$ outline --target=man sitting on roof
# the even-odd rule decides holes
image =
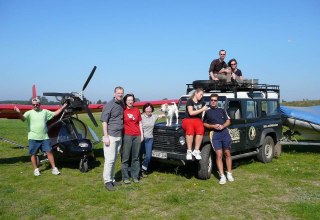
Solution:
[[[212,61],[209,70],[209,79],[218,81],[219,80],[223,80],[227,82],[230,82],[231,80],[231,71],[224,60],[226,55],[226,51],[224,50],[220,50],[219,53],[220,58]]]

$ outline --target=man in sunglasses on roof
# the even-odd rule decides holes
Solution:
[[[211,94],[210,99],[210,109],[205,112],[204,119],[204,127],[210,130],[210,137],[212,145],[216,154],[216,162],[220,177],[219,184],[225,184],[227,179],[231,182],[235,181],[234,180],[231,169],[232,169],[232,161],[230,152],[232,140],[227,127],[230,126],[230,119],[225,110],[218,107],[218,94]],[[223,151],[226,159],[226,164],[227,168],[226,177],[224,174],[223,164],[222,157],[223,156],[222,151]]]
[[[217,81],[222,80],[229,82],[231,81],[231,71],[224,60],[226,56],[226,51],[222,49],[222,50],[219,51],[219,59],[215,59],[211,62],[209,70],[209,79]]]
[[[26,112],[22,114],[17,106],[14,107],[14,110],[19,114],[21,121],[27,121],[28,131],[29,153],[31,156],[31,160],[34,170],[34,176],[41,176],[36,159],[36,155],[41,148],[44,153],[45,152],[50,163],[52,168],[52,175],[59,175],[60,173],[57,167],[56,167],[48,134],[47,121],[58,115],[67,107],[67,103],[54,112],[45,109],[41,109],[40,106],[41,106],[39,98],[33,98],[32,103],[33,109]]]

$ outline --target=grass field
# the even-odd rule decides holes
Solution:
[[[274,159],[270,164],[263,164],[251,158],[234,161],[234,172],[235,182],[220,186],[217,178],[213,175],[210,180],[198,180],[194,175],[194,166],[190,165],[179,168],[177,173],[175,167],[171,165],[154,165],[154,170],[148,177],[143,179],[139,184],[123,185],[113,192],[106,191],[102,183],[103,160],[102,144],[96,145],[95,153],[97,157],[96,167],[85,174],[78,171],[78,161],[61,159],[56,162],[63,175],[58,176],[52,175],[48,164],[41,164],[41,177],[34,177],[27,149],[20,149],[10,143],[0,142],[0,219],[320,219],[320,148],[291,146],[283,149],[283,153],[279,159]],[[0,119],[0,136],[27,145],[27,133],[25,123],[18,120],[10,120]],[[92,127],[92,123],[88,121],[87,115],[80,117]],[[121,177],[119,160],[117,166],[117,177]],[[101,138],[101,126],[94,129]],[[97,120],[100,114],[96,115]]]

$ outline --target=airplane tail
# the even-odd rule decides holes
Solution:
[[[36,87],[34,84],[32,87],[32,99],[37,97],[36,91]]]

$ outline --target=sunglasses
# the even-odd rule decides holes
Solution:
[[[219,101],[216,99],[211,99],[210,101],[215,102]]]
[[[231,63],[231,65],[238,65],[235,63]]]
[[[31,104],[34,106],[40,106],[40,104]]]
[[[227,55],[225,54],[219,54],[222,55]]]

